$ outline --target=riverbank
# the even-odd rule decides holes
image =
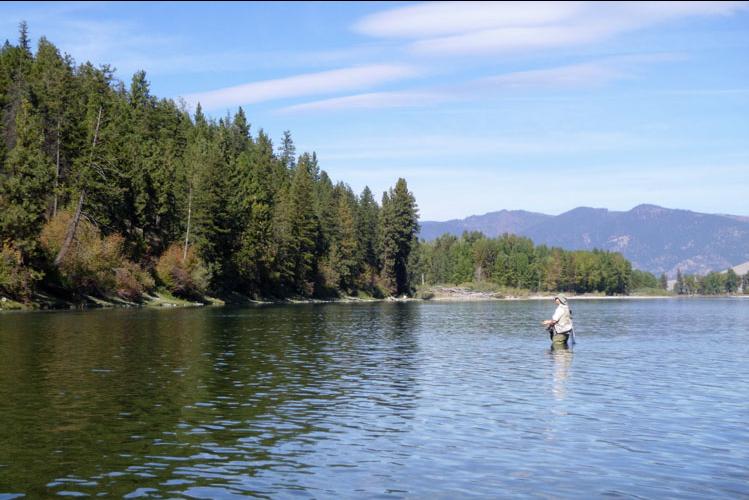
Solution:
[[[137,302],[125,300],[119,297],[100,297],[89,295],[84,295],[73,297],[65,297],[43,292],[36,292],[28,302],[20,302],[0,295],[0,311],[68,310],[74,310],[108,308],[164,308],[220,306],[229,305],[249,305],[340,303],[356,303],[388,301],[418,300],[414,298],[376,298],[368,296],[344,296],[326,299],[306,298],[297,297],[256,299],[237,293],[231,293],[220,297],[204,296],[197,300],[189,300],[177,297],[164,290],[161,290],[144,295],[143,299]]]
[[[555,293],[538,294],[526,290],[510,289],[499,291],[490,291],[476,290],[469,287],[455,286],[433,286],[424,288],[419,294],[424,300],[464,302],[469,301],[518,300],[550,300],[555,297]],[[749,299],[749,295],[730,294],[714,295],[679,295],[669,292],[658,294],[649,293],[641,294],[636,292],[628,295],[607,295],[599,293],[591,294],[582,294],[564,293],[569,298],[575,300],[639,300],[662,299],[707,298],[727,297],[744,298]]]
[[[116,308],[158,308],[211,307],[229,305],[315,304],[338,303],[403,302],[418,301],[455,302],[492,301],[551,300],[556,294],[539,294],[524,290],[484,291],[458,286],[433,286],[421,288],[414,296],[376,298],[368,296],[344,296],[326,299],[304,298],[255,299],[236,293],[220,297],[206,297],[193,301],[176,297],[163,290],[145,295],[143,300],[139,302],[127,301],[117,297],[98,297],[86,295],[74,299],[58,297],[43,293],[36,293],[30,302],[23,303],[4,297],[0,297],[0,311],[17,311]],[[707,298],[729,297],[749,299],[749,295],[678,295],[671,293],[658,295],[633,293],[629,295],[582,294],[578,295],[567,293],[567,297],[574,300],[639,300],[662,299]]]
[[[0,310],[53,310],[115,308],[133,308],[138,307],[159,308],[216,306],[225,305],[224,301],[218,298],[210,297],[204,297],[199,301],[192,301],[176,297],[164,291],[158,291],[143,296],[143,300],[137,302],[125,300],[119,297],[99,297],[91,295],[84,295],[72,297],[59,296],[44,292],[36,292],[28,302],[21,302],[5,297],[0,297]]]
[[[429,296],[429,300],[436,301],[453,301],[457,302],[472,301],[517,300],[552,300],[557,294],[551,293],[545,294],[533,293],[529,291],[519,290],[500,292],[478,291],[463,287],[432,287],[430,291],[425,291],[424,295]],[[616,296],[607,296],[603,294],[586,294],[582,295],[570,294],[564,294],[569,298],[577,300],[580,299],[619,299],[623,298],[632,299],[643,299],[666,298],[675,297],[672,295],[638,295]]]

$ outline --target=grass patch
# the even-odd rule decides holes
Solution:
[[[167,290],[163,288],[159,288],[154,295],[147,296],[147,302],[144,304],[149,307],[185,307],[189,306],[204,305],[200,302],[195,302],[176,297]]]

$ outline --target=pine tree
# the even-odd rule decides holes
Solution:
[[[261,129],[255,144],[247,157],[251,173],[243,179],[244,183],[242,189],[247,197],[247,207],[249,211],[249,219],[240,238],[239,249],[235,256],[239,273],[251,293],[268,293],[274,288],[272,273],[275,255],[273,236],[273,210],[275,202],[274,175],[277,164],[270,138]]]
[[[294,264],[294,289],[299,293],[306,296],[312,295],[314,291],[314,284],[316,268],[316,253],[318,237],[318,219],[314,209],[313,190],[313,183],[308,170],[302,164],[296,167],[290,190],[289,195],[291,221],[291,235],[293,239],[293,251],[291,257]]]
[[[685,284],[684,281],[683,276],[680,269],[677,269],[677,273],[675,286],[674,289],[677,294],[680,295],[686,294],[687,292],[685,288]]]
[[[192,240],[193,235],[194,204],[195,194],[202,171],[209,154],[209,143],[207,123],[202,113],[199,102],[195,114],[195,127],[190,127],[187,123],[187,142],[182,164],[182,178],[185,186],[186,198],[184,214],[184,231],[183,260],[187,258],[188,253]]]
[[[336,287],[342,290],[349,291],[354,290],[360,269],[357,258],[359,251],[354,216],[354,208],[350,197],[345,196],[339,196],[337,208],[337,234],[331,246],[330,257],[330,264],[337,274]]]
[[[359,258],[363,263],[374,270],[378,270],[378,222],[380,209],[375,200],[369,187],[365,186],[359,198],[356,216],[356,232],[358,236],[358,247],[361,254]]]
[[[418,213],[414,197],[408,190],[405,179],[399,178],[394,189],[383,195],[381,218],[383,277],[391,294],[410,294],[412,290],[407,266],[410,254],[415,242],[415,236],[418,230]]]
[[[208,266],[213,278],[212,287],[217,290],[224,290],[231,287],[233,275],[231,256],[234,250],[234,236],[232,232],[234,224],[229,207],[229,201],[231,194],[231,187],[226,165],[221,160],[221,154],[217,143],[206,136],[199,158],[201,169],[197,181],[193,200],[195,228],[195,239],[201,256]]]
[[[17,135],[16,124],[18,114],[23,100],[30,100],[29,85],[29,74],[33,59],[30,48],[30,43],[28,37],[28,28],[26,22],[22,21],[19,26],[19,44],[15,47],[10,46],[7,41],[3,48],[2,69],[2,83],[5,88],[2,97],[2,109],[3,153],[9,152],[15,145]]]
[[[27,54],[30,59],[31,53],[30,41],[28,35],[28,23],[24,20],[19,23],[19,47],[23,52]]]
[[[201,104],[198,101],[194,115],[194,120],[196,128],[200,129],[204,129],[208,127],[207,120],[204,113],[203,113]]]
[[[283,138],[279,150],[279,157],[282,164],[289,170],[294,169],[296,165],[295,158],[296,150],[289,130],[283,132]]]
[[[44,152],[55,165],[54,187],[51,202],[51,215],[55,215],[60,204],[62,182],[70,168],[75,150],[80,147],[80,136],[76,127],[78,118],[74,113],[73,99],[74,95],[73,76],[71,61],[62,58],[54,45],[42,37],[39,42],[38,50],[31,69],[30,87],[37,103],[37,109],[40,115],[44,133]]]
[[[41,122],[34,114],[29,100],[23,99],[17,116],[15,128],[16,132],[15,145],[8,156],[0,182],[0,236],[3,243],[11,245],[20,251],[25,261],[34,254],[38,246],[37,239],[45,219],[47,194],[52,190],[53,176],[52,164],[42,151],[44,141]]]
[[[233,120],[233,129],[235,133],[235,146],[237,155],[242,152],[247,150],[250,143],[251,143],[250,126],[243,108],[240,106]]]
[[[659,279],[659,287],[664,290],[668,290],[668,281],[667,277],[665,273],[662,273]]]
[[[323,171],[319,176],[319,180],[314,182],[315,177],[314,168],[310,167],[311,157],[305,154],[301,156],[298,164],[298,168],[306,168],[314,184],[314,207],[320,227],[317,244],[317,254],[322,256],[327,254],[338,230],[338,200],[342,191],[340,186],[334,187],[332,182],[326,172]]]
[[[724,289],[726,293],[732,294],[737,292],[739,288],[740,282],[740,278],[732,268],[729,268],[726,273],[725,278],[725,282]]]

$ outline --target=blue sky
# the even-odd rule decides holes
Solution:
[[[747,2],[617,3],[419,3],[415,2],[237,3],[17,3],[0,3],[0,37],[16,40],[18,21],[27,20],[33,42],[43,35],[80,62],[110,63],[125,82],[139,69],[146,70],[154,95],[201,103],[216,118],[244,107],[255,131],[263,127],[277,142],[284,130],[290,130],[299,151],[316,151],[323,169],[359,192],[366,184],[379,194],[404,176],[415,195],[423,220],[443,220],[503,209],[520,209],[557,214],[581,205],[626,210],[643,202],[712,213],[749,214],[749,6]]]

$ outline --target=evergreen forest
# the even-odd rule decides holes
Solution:
[[[315,152],[297,152],[289,131],[276,143],[261,129],[254,132],[243,109],[217,120],[206,117],[199,104],[192,114],[184,104],[152,95],[145,72],[136,72],[128,85],[116,78],[112,67],[78,64],[43,37],[32,52],[26,24],[22,22],[18,44],[4,43],[0,55],[0,291],[19,300],[28,300],[39,290],[71,295],[117,296],[136,301],[155,287],[164,287],[177,296],[200,298],[207,293],[222,295],[237,292],[249,297],[330,297],[342,294],[397,295],[411,293],[406,264],[418,230],[417,205],[403,178],[377,200],[369,188],[355,194],[346,183],[333,181],[319,165]]]

